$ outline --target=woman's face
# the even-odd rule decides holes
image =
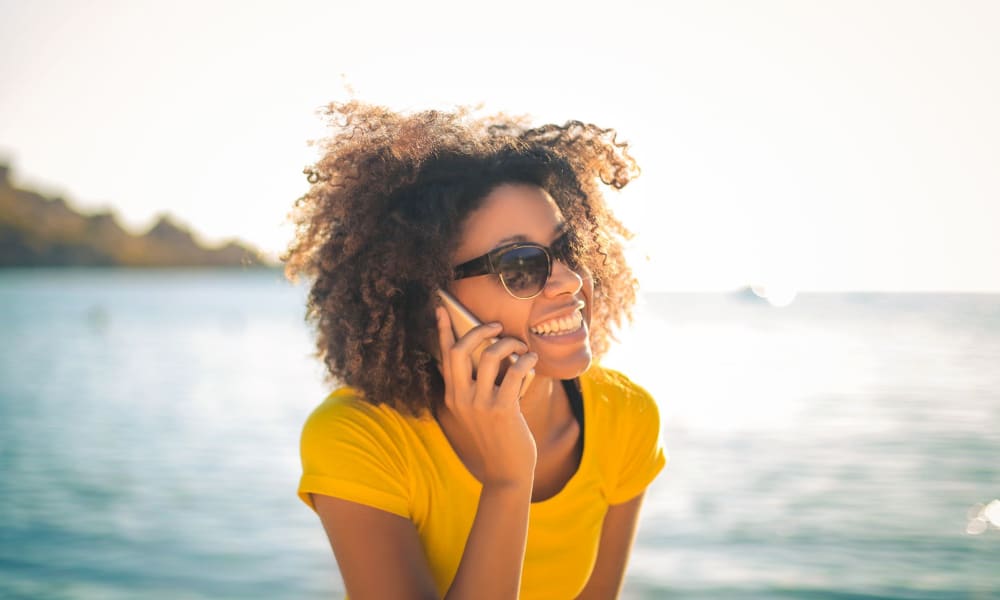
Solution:
[[[484,323],[495,321],[503,325],[502,335],[521,339],[539,358],[535,371],[537,375],[565,379],[576,377],[589,367],[592,357],[589,336],[593,282],[587,274],[575,272],[562,262],[554,259],[551,276],[540,294],[528,300],[511,297],[496,274],[476,276],[453,281],[450,289],[457,299]],[[484,200],[482,205],[468,217],[452,262],[457,265],[514,242],[525,241],[548,246],[560,235],[563,217],[557,205],[545,190],[529,184],[504,184],[494,189]]]

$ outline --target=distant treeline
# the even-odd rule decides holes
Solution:
[[[81,214],[70,208],[63,198],[47,198],[35,191],[17,188],[10,182],[10,166],[0,164],[0,267],[70,266],[175,267],[218,266],[270,266],[257,250],[235,241],[217,248],[206,248],[198,243],[189,230],[174,223],[165,215],[144,235],[133,235],[118,224],[115,214],[109,211],[88,215]]]

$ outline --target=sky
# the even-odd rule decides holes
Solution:
[[[404,111],[481,104],[485,110],[529,115],[539,123],[578,119],[617,129],[642,167],[641,178],[608,200],[635,234],[629,253],[645,290],[728,290],[751,284],[800,291],[1000,291],[1000,34],[1000,2],[955,0],[600,2],[347,2],[128,1],[0,0],[0,161],[12,164],[16,183],[63,196],[81,210],[115,209],[123,226],[140,233],[165,211],[212,243],[239,237],[276,257],[293,234],[286,215],[307,185],[301,170],[317,157],[308,142],[326,134],[318,110],[329,102],[353,97]]]

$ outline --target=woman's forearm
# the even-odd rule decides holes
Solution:
[[[484,485],[481,493],[477,510],[457,573],[446,596],[447,600],[472,598],[481,599],[514,599],[518,596],[525,551],[532,486],[529,481],[527,485],[516,483],[494,486]]]

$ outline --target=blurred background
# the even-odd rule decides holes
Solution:
[[[343,587],[318,518],[296,498],[300,425],[329,390],[303,318],[306,288],[285,282],[276,261],[293,233],[285,215],[307,186],[303,173],[326,129],[317,112],[329,101],[356,98],[404,110],[475,105],[550,122],[578,119],[616,128],[644,170],[639,180],[611,198],[616,213],[637,233],[628,250],[643,287],[634,321],[605,361],[648,388],[659,401],[670,462],[648,493],[624,598],[860,598],[935,599],[1000,597],[1000,163],[1000,5],[995,2],[519,2],[481,8],[461,2],[92,2],[0,0],[0,598],[293,598],[341,596]]]

